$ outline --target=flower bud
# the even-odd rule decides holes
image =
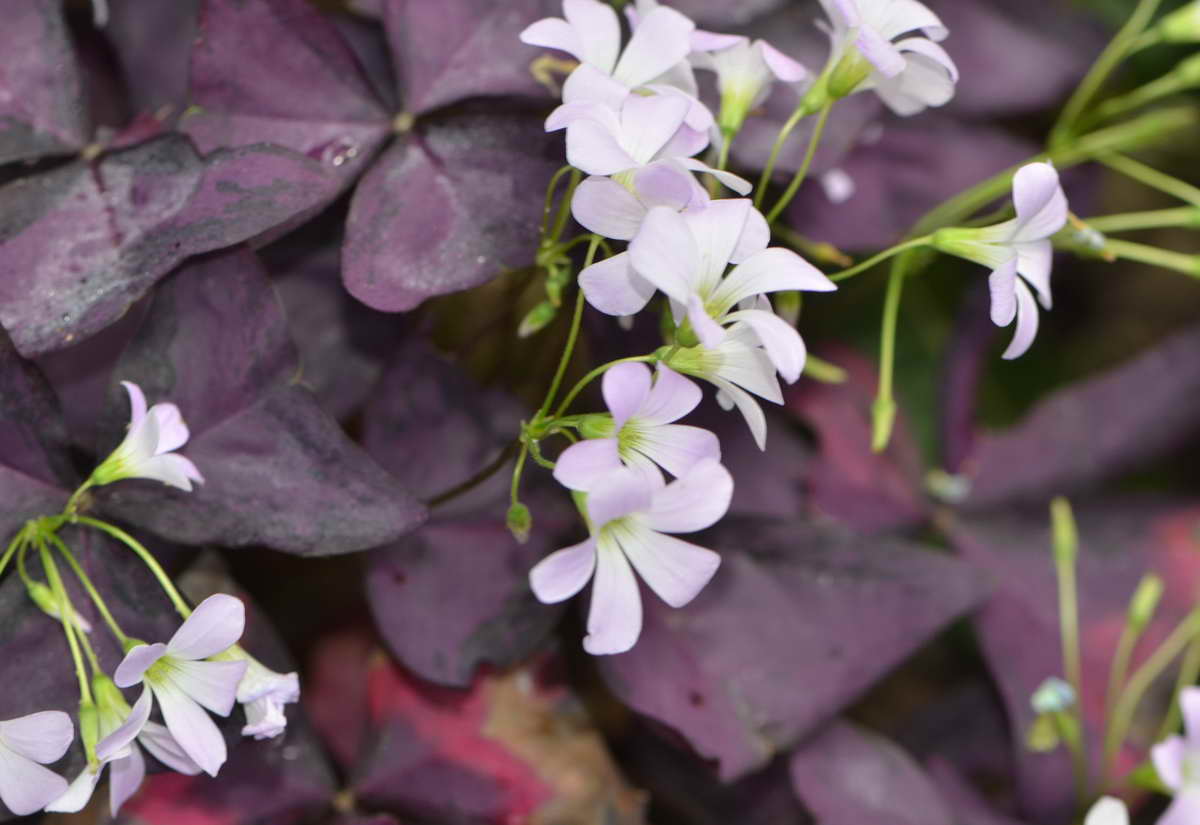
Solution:
[[[96,704],[89,700],[81,700],[78,713],[78,728],[85,750],[85,755],[90,765],[96,760],[95,753],[96,746],[100,738],[99,733],[99,715]]]
[[[521,502],[514,502],[507,511],[506,524],[510,532],[519,543],[524,544],[529,538],[532,527],[532,517],[529,508]]]
[[[40,582],[32,581],[27,584],[27,591],[32,601],[45,613],[55,619],[61,619],[60,606],[59,600],[48,586]],[[74,607],[70,606],[70,622],[76,629],[85,633],[90,633],[92,629],[91,625]]]
[[[830,74],[826,87],[829,98],[836,100],[843,98],[852,94],[870,77],[873,67],[857,48],[849,48]]]
[[[1078,535],[1076,525],[1070,503],[1063,497],[1056,497],[1051,504],[1052,527],[1053,533],[1053,550],[1055,558],[1059,563],[1074,565],[1078,552]]]
[[[1031,696],[1031,707],[1040,714],[1062,712],[1068,710],[1075,705],[1077,698],[1074,690],[1070,684],[1058,677],[1048,677]]]
[[[539,332],[556,319],[558,310],[551,301],[547,300],[541,302],[532,308],[520,322],[517,333],[519,338],[527,338]]]
[[[1195,42],[1200,41],[1200,0],[1195,0],[1183,7],[1163,17],[1157,26],[1157,30],[1164,41],[1175,43]]]
[[[1131,628],[1138,632],[1142,631],[1151,621],[1164,592],[1164,584],[1162,579],[1154,573],[1148,573],[1141,579],[1129,604],[1128,621]]]
[[[776,313],[788,323],[793,326],[799,321],[802,303],[801,293],[797,291],[781,291],[774,294],[774,308]]]
[[[1027,749],[1035,753],[1048,753],[1057,749],[1061,743],[1061,738],[1055,717],[1051,714],[1042,714],[1037,716],[1027,732],[1025,742]]]

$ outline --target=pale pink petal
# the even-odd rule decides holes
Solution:
[[[579,60],[585,59],[583,45],[578,34],[567,21],[560,18],[544,18],[533,23],[520,33],[519,38],[524,44],[566,52]]]
[[[617,438],[609,438],[584,440],[570,446],[560,454],[555,464],[553,475],[558,482],[569,489],[587,492],[592,489],[599,480],[614,470],[620,468]]]
[[[646,524],[653,530],[666,533],[688,533],[705,529],[720,520],[727,513],[733,490],[733,479],[727,470],[715,459],[709,458],[699,462],[686,473],[654,493],[646,519]]]
[[[920,31],[933,40],[943,40],[949,33],[939,18],[926,6],[917,0],[889,0],[879,8],[882,13],[872,14],[869,22],[884,38],[892,39],[909,32]]]
[[[228,716],[235,704],[238,686],[248,666],[246,661],[204,661],[174,660],[170,671],[165,678],[200,705],[221,716]]]
[[[129,397],[131,410],[130,417],[130,428],[138,424],[146,416],[147,410],[147,403],[144,394],[138,385],[132,382],[122,380],[121,384],[126,390]]]
[[[992,272],[989,277],[989,286],[991,297],[991,304],[990,315],[993,323],[1002,327],[1010,324],[1016,316],[1017,310],[1016,287],[1016,280],[1017,258],[1013,257]]]
[[[1156,773],[1165,786],[1173,791],[1179,791],[1184,783],[1185,768],[1188,752],[1188,747],[1183,737],[1175,735],[1154,746],[1151,750],[1151,757]]]
[[[1031,292],[1022,280],[1017,279],[1015,285],[1017,304],[1017,325],[1013,340],[1002,356],[1005,360],[1011,360],[1019,357],[1027,351],[1035,339],[1039,323],[1037,306]]]
[[[685,125],[694,131],[704,135],[706,140],[710,131],[715,124],[715,118],[706,105],[697,97],[698,89],[692,68],[688,62],[681,62],[666,73],[658,78],[657,82],[648,84],[642,87],[642,91],[650,91],[657,94],[677,96],[687,101],[689,107],[685,120]]]
[[[896,46],[870,26],[859,27],[856,42],[856,46],[866,60],[872,64],[879,73],[885,77],[896,77],[905,69],[905,59]]]
[[[721,51],[747,42],[747,37],[739,35],[716,33],[698,29],[691,34],[691,49],[693,53]]]
[[[745,420],[759,449],[765,450],[767,431],[765,416],[760,406],[754,398],[729,381],[719,378],[713,378],[712,381],[737,408]]]
[[[778,404],[782,403],[782,394],[777,381],[775,367],[763,349],[758,346],[758,338],[752,329],[743,325],[734,325],[728,332],[726,340],[719,349],[721,362],[717,370],[718,376],[730,381],[769,401]]]
[[[128,757],[112,762],[110,766],[110,814],[115,819],[120,809],[139,789],[145,777],[145,761],[140,748],[134,747]]]
[[[691,35],[696,25],[685,16],[671,8],[659,7],[642,17],[615,68],[614,77],[631,88],[636,88],[652,81],[685,59],[691,49]]]
[[[1179,699],[1184,725],[1184,730],[1189,742],[1200,751],[1200,688],[1194,687],[1186,687],[1180,692]]]
[[[137,741],[158,760],[171,769],[179,773],[190,776],[199,774],[203,771],[186,753],[165,726],[148,721]]]
[[[594,530],[599,531],[610,522],[636,512],[643,511],[649,507],[655,486],[649,477],[635,469],[622,467],[609,473],[597,480],[588,492],[587,501],[587,508]]]
[[[1050,240],[1013,244],[1017,257],[1017,271],[1035,289],[1040,303],[1047,310],[1052,309],[1052,298],[1050,280],[1053,258],[1053,246]]]
[[[578,36],[582,49],[581,59],[595,65],[606,73],[613,71],[620,50],[621,38],[620,25],[616,12],[609,4],[595,0],[563,0],[565,18]]]
[[[566,149],[568,163],[588,174],[597,175],[611,175],[640,165],[620,145],[615,134],[603,124],[587,118],[573,120],[567,127]]]
[[[746,220],[737,244],[730,256],[729,261],[734,264],[740,264],[754,255],[767,249],[770,241],[771,230],[764,216],[756,208],[751,208],[747,215]]]
[[[530,571],[530,586],[537,599],[544,604],[558,603],[576,595],[592,577],[596,563],[596,548],[595,539],[589,539],[579,544],[558,550],[545,558]]]
[[[173,453],[152,456],[140,462],[133,468],[134,477],[155,480],[167,485],[189,492],[193,489],[193,482],[203,482],[203,478],[193,462],[184,456]]]
[[[720,199],[711,201],[705,209],[689,210],[684,216],[695,240],[700,257],[700,279],[697,289],[701,294],[710,294],[724,273],[739,244],[752,211],[756,211],[749,199]]]
[[[616,365],[605,372],[602,381],[602,393],[607,407],[612,415],[615,430],[619,431],[632,416],[636,414],[646,401],[651,392],[652,377],[650,369],[643,363],[625,363]]]
[[[693,329],[703,346],[709,349],[716,349],[725,338],[725,329],[711,317],[698,295],[693,294],[688,300],[687,309],[687,316]]]
[[[682,607],[691,601],[711,579],[720,565],[720,556],[715,552],[683,540],[657,532],[642,525],[637,525],[620,533],[617,537],[626,556],[641,577],[656,594],[672,607]]]
[[[55,761],[63,756],[74,738],[74,727],[70,717],[61,711],[42,711],[6,721],[0,722],[0,743],[19,755],[36,762],[47,764]]]
[[[797,61],[781,52],[765,40],[758,40],[757,45],[761,52],[763,60],[776,78],[785,83],[799,83],[810,79],[810,74],[806,67]]]
[[[693,292],[699,273],[699,255],[694,238],[684,218],[678,213],[666,207],[655,207],[649,211],[638,234],[628,246],[634,270],[644,278],[675,300],[685,303]]]
[[[642,622],[642,607],[637,583],[626,557],[612,540],[600,542],[596,556],[596,567],[587,626],[588,634],[582,643],[586,651],[594,656],[622,653],[632,648],[640,634]]]
[[[247,723],[242,727],[241,734],[246,737],[252,737],[256,740],[262,740],[274,738],[282,734],[286,730],[287,720],[284,704],[271,696],[265,696],[244,704],[244,709]]]
[[[72,781],[64,793],[45,806],[44,811],[58,813],[76,813],[83,810],[91,799],[95,789],[101,778],[103,770],[103,764],[98,771],[93,772],[85,766],[81,773]]]
[[[227,748],[219,729],[205,710],[170,680],[161,680],[152,685],[168,730],[188,757],[211,776],[216,776],[227,757]]]
[[[719,170],[695,158],[681,158],[680,163],[690,170],[712,175],[726,187],[740,195],[746,195],[753,189],[753,185],[748,181],[730,172]]]
[[[661,364],[657,368],[655,382],[644,402],[636,412],[638,423],[644,425],[655,426],[672,423],[685,416],[697,407],[702,399],[702,392],[696,384],[665,365]]]
[[[562,96],[564,104],[590,103],[601,105],[615,112],[619,110],[630,93],[629,89],[598,68],[588,63],[583,63],[568,76],[563,85]]]
[[[676,97],[631,95],[621,108],[621,146],[639,165],[650,163],[683,127],[688,107],[687,102]]]
[[[727,309],[747,298],[782,290],[833,291],[837,287],[823,273],[791,250],[774,247],[755,254],[731,271],[712,298],[714,303]]]
[[[571,209],[573,217],[587,230],[608,238],[630,241],[636,234],[647,212],[647,207],[627,188],[608,177],[591,176],[580,183],[572,198]]]
[[[821,0],[827,12],[834,21],[846,27],[854,27],[861,24],[861,15],[855,0]]]
[[[160,643],[146,645],[138,645],[130,649],[122,661],[115,670],[113,680],[118,687],[127,688],[141,682],[147,669],[164,656],[167,652],[167,645]]]
[[[895,114],[905,117],[917,114],[929,107],[943,106],[954,97],[958,73],[957,67],[941,47],[926,38],[912,38],[895,44],[904,53],[905,69],[895,77],[881,77],[876,79],[876,92],[880,98]]]
[[[189,437],[189,431],[183,419],[178,406],[172,403],[158,403],[149,409],[148,414],[156,418],[158,425],[158,441],[156,452],[160,454],[172,451],[184,445]]]
[[[642,310],[656,291],[656,287],[633,269],[631,255],[627,252],[623,252],[592,265],[581,272],[578,279],[588,303],[598,310],[610,315],[621,316],[633,315]]]
[[[792,383],[798,380],[803,371],[807,355],[806,348],[800,335],[796,329],[772,312],[756,309],[733,312],[725,318],[725,322],[744,322],[753,329],[771,361],[785,381]]]
[[[25,757],[7,748],[0,741],[0,799],[14,815],[23,816],[37,812],[67,792],[69,786],[65,779]]]
[[[649,428],[641,432],[633,448],[637,453],[654,462],[675,476],[681,476],[702,460],[711,458],[719,460],[721,453],[719,440],[712,432],[695,426],[674,424],[666,424]]]
[[[241,600],[227,594],[217,593],[207,598],[199,604],[167,643],[167,652],[177,659],[203,659],[225,651],[239,640],[245,628],[245,606]]]
[[[711,140],[709,131],[694,128],[685,122],[659,150],[654,155],[654,159],[690,159],[707,148]]]
[[[580,120],[593,121],[600,124],[612,135],[619,135],[620,125],[618,114],[610,107],[592,100],[578,100],[564,103],[553,110],[545,121],[545,131],[551,132],[563,129]]]
[[[1017,216],[1017,227],[1013,240],[1020,243],[1048,238],[1063,228],[1067,220],[1068,206],[1055,168],[1048,163],[1030,163],[1018,170],[1013,181],[1013,198]]]
[[[1166,811],[1157,821],[1156,825],[1197,825],[1200,821],[1200,789],[1189,787],[1178,794]]]
[[[141,695],[133,706],[129,715],[116,730],[99,741],[96,747],[96,757],[102,761],[109,761],[122,752],[128,750],[130,745],[140,733],[148,721],[152,706],[152,696],[149,689],[144,688]]]
[[[633,186],[638,198],[645,204],[638,220],[644,219],[646,209],[657,206],[664,206],[679,211],[690,205],[694,199],[695,179],[688,173],[673,163],[656,161],[637,171],[634,176]]]

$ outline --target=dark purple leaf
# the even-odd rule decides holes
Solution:
[[[6,7],[4,24],[0,29],[0,164],[56,154],[71,154],[85,145],[90,137],[88,114],[80,73],[63,14],[63,0],[27,0]]]
[[[1162,344],[1109,371],[1061,390],[1041,401],[1014,429],[977,438],[975,451],[961,469],[972,482],[968,507],[984,507],[1012,499],[1031,501],[1046,499],[1055,494],[1090,487],[1170,451],[1200,431],[1200,365],[1195,356],[1200,343],[1200,328],[1192,328],[1167,338]]]
[[[142,0],[109,0],[109,17],[104,32],[114,45],[131,105],[137,112],[150,112],[166,105],[180,110],[187,99],[188,89],[188,54],[196,35],[196,20],[201,0],[173,0],[167,3],[147,3]]]
[[[534,80],[529,64],[539,56],[537,51],[521,44],[517,36],[534,21],[549,16],[561,16],[561,5],[555,0],[509,0],[500,4],[483,0],[443,0],[434,4],[423,0],[382,0],[383,17],[391,46],[403,110],[418,115],[467,98],[502,95],[530,95],[549,100],[548,91]]]
[[[425,299],[478,286],[506,269],[531,265],[536,249],[543,196],[549,179],[561,161],[561,144],[544,134],[539,119],[529,114],[462,115],[431,123],[397,140],[367,174],[355,193],[348,221],[343,261],[345,285],[356,298],[377,309],[391,312],[412,309]]]
[[[9,330],[19,350],[28,355],[55,350],[98,332],[116,319],[157,280],[186,257],[251,239],[313,205],[328,187],[321,165],[282,149],[259,146],[217,152],[201,160],[185,137],[169,135],[136,147],[106,155],[96,165],[80,161],[34,177],[17,180],[0,189],[0,301],[0,320]]]
[[[959,472],[973,448],[978,433],[977,422],[979,386],[985,373],[992,363],[993,344],[999,331],[990,318],[990,291],[985,281],[979,280],[966,291],[944,358],[940,400],[942,443],[942,465],[951,473]]]
[[[151,400],[169,399],[179,405],[193,435],[183,451],[203,472],[207,482],[188,494],[154,482],[127,481],[97,491],[105,511],[184,544],[263,545],[301,555],[324,555],[358,551],[393,541],[422,522],[425,510],[397,482],[350,441],[309,392],[295,384],[296,356],[278,300],[256,258],[246,250],[235,250],[189,264],[158,290],[144,324],[117,366],[110,395],[112,444],[128,412],[118,380],[137,381]]]
[[[949,805],[960,825],[1023,825],[1015,820],[992,809],[974,788],[966,782],[952,763],[940,760],[929,763],[929,771],[939,790],[942,797]]]
[[[850,703],[883,674],[983,596],[975,573],[958,561],[894,541],[855,538],[797,521],[727,521],[707,543],[724,554],[724,563],[711,584],[686,608],[671,610],[647,592],[644,597],[645,623],[639,643],[627,653],[598,660],[611,689],[629,706],[679,731],[702,757],[718,760],[722,779],[738,778],[761,766]]]
[[[669,5],[693,19],[699,24],[710,28],[721,27],[742,26],[780,8],[783,4],[782,0],[742,0],[736,3],[731,3],[724,0],[677,0]],[[809,3],[805,8],[814,21],[820,13],[818,7]]]
[[[851,723],[838,719],[791,756],[790,767],[793,786],[821,825],[958,825],[948,807],[927,775],[903,749],[879,735]]]

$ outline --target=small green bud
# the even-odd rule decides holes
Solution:
[[[840,60],[829,77],[826,87],[829,97],[835,100],[843,98],[852,94],[870,77],[873,67],[866,59],[857,48],[850,48]]]
[[[795,326],[799,319],[802,306],[802,299],[800,291],[781,291],[772,295],[775,312],[790,325]]]
[[[1171,73],[1180,78],[1181,82],[1190,86],[1195,86],[1200,85],[1200,53],[1189,57],[1181,61]]]
[[[1077,698],[1073,687],[1064,680],[1058,677],[1048,677],[1031,696],[1031,707],[1037,712],[1041,714],[1064,712],[1075,705]]]
[[[1200,2],[1192,2],[1162,18],[1157,27],[1158,32],[1165,41],[1175,43],[1183,43],[1200,41]]]
[[[877,453],[883,452],[888,447],[894,426],[897,409],[894,400],[890,398],[877,398],[872,406],[872,450]]]
[[[676,328],[675,333],[675,340],[681,347],[692,348],[700,345],[700,341],[693,328],[689,320],[685,319],[683,324]]]
[[[925,481],[926,490],[935,498],[941,501],[952,504],[962,503],[969,495],[971,487],[970,479],[966,476],[949,473],[942,469],[933,469],[926,474]]]
[[[1053,550],[1056,560],[1061,563],[1073,565],[1077,557],[1078,549],[1078,535],[1076,525],[1071,507],[1067,499],[1061,496],[1055,498],[1051,504],[1051,511],[1053,531]]]
[[[1139,632],[1143,630],[1151,621],[1164,592],[1164,582],[1159,576],[1153,573],[1148,573],[1142,578],[1129,603],[1128,620],[1131,628]]]
[[[78,714],[79,732],[85,749],[85,753],[89,763],[93,763],[96,759],[95,752],[96,746],[100,739],[99,713],[96,704],[91,701],[81,700]]]
[[[520,322],[517,333],[519,338],[527,338],[539,332],[554,321],[559,310],[548,300],[538,304],[531,309]]]
[[[1058,725],[1053,715],[1049,714],[1038,715],[1027,732],[1025,742],[1027,749],[1035,753],[1048,753],[1057,749],[1061,743]]]
[[[579,433],[586,439],[607,438],[614,436],[614,423],[611,414],[590,414],[582,417],[578,425]]]
[[[34,581],[26,584],[27,591],[32,601],[45,613],[52,618],[60,619],[60,604],[58,599],[50,588],[41,582]],[[92,626],[73,606],[69,606],[71,624],[80,632],[91,633]]]
[[[550,268],[545,287],[548,300],[555,308],[561,307],[563,290],[570,282],[571,273],[569,268],[560,266]]]
[[[515,502],[508,508],[506,523],[510,532],[519,543],[524,544],[529,538],[532,527],[532,517],[529,508],[521,502]]]

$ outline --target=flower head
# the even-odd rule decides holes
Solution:
[[[128,393],[131,407],[131,418],[126,437],[92,474],[91,480],[94,485],[103,485],[130,478],[148,478],[190,492],[194,481],[202,483],[204,479],[190,459],[172,452],[185,445],[189,437],[188,429],[177,406],[172,403],[158,403],[147,409],[146,399],[140,388],[132,382],[122,381],[122,385]]]
[[[1183,715],[1185,732],[1184,736],[1175,735],[1154,747],[1151,754],[1154,766],[1161,780],[1175,794],[1175,799],[1159,821],[1159,825],[1188,825],[1200,821],[1200,688],[1188,687],[1181,692],[1179,700]]]
[[[213,658],[220,661],[241,661],[247,663],[247,669],[237,689],[237,701],[242,704],[247,718],[247,723],[242,730],[242,735],[262,739],[273,738],[283,733],[288,725],[283,706],[299,701],[300,691],[298,676],[295,672],[283,674],[272,671],[248,653],[239,645],[235,645]]]
[[[943,229],[934,234],[934,245],[940,250],[990,267],[991,317],[996,326],[1007,326],[1016,318],[1017,325],[1014,337],[1003,357],[1012,360],[1027,351],[1035,338],[1038,326],[1038,313],[1030,285],[1036,290],[1040,302],[1047,311],[1052,307],[1050,280],[1053,251],[1050,237],[1063,228],[1067,220],[1068,206],[1055,168],[1047,163],[1032,163],[1021,168],[1014,177],[1013,190],[1016,218],[993,226],[976,229],[964,228]]]
[[[619,468],[587,480],[586,509],[591,537],[580,544],[556,551],[534,567],[530,574],[531,587],[538,599],[545,603],[560,602],[576,594],[594,577],[584,648],[592,655],[627,652],[636,642],[642,626],[642,607],[634,569],[657,595],[674,608],[689,603],[712,578],[721,560],[715,552],[671,536],[708,528],[726,513],[732,494],[732,477],[715,459],[704,459],[675,481],[667,485],[657,470]],[[570,487],[572,478],[558,479]],[[581,445],[573,445],[564,455]]]
[[[791,85],[801,86],[811,81],[811,75],[803,65],[784,54],[762,39],[753,41],[739,37],[734,45],[711,51],[702,51],[693,55],[692,60],[696,67],[713,71],[716,75],[721,104],[719,119],[720,128],[727,136],[738,132],[750,111],[761,105],[769,95],[773,82],[778,81]]]
[[[204,661],[231,648],[244,631],[244,604],[232,596],[217,594],[204,600],[167,643],[139,644],[129,650],[115,672],[114,681],[121,688],[143,683],[158,702],[168,729],[186,756],[214,777],[227,757],[224,738],[204,709],[226,717],[232,710],[239,685],[248,667],[246,661]],[[145,702],[147,719],[150,699],[145,689],[138,703]]]
[[[74,738],[74,727],[69,716],[61,711],[44,711],[0,722],[0,799],[14,815],[23,816],[36,812],[67,790],[67,783],[62,777],[42,766],[56,761],[64,755]]]

